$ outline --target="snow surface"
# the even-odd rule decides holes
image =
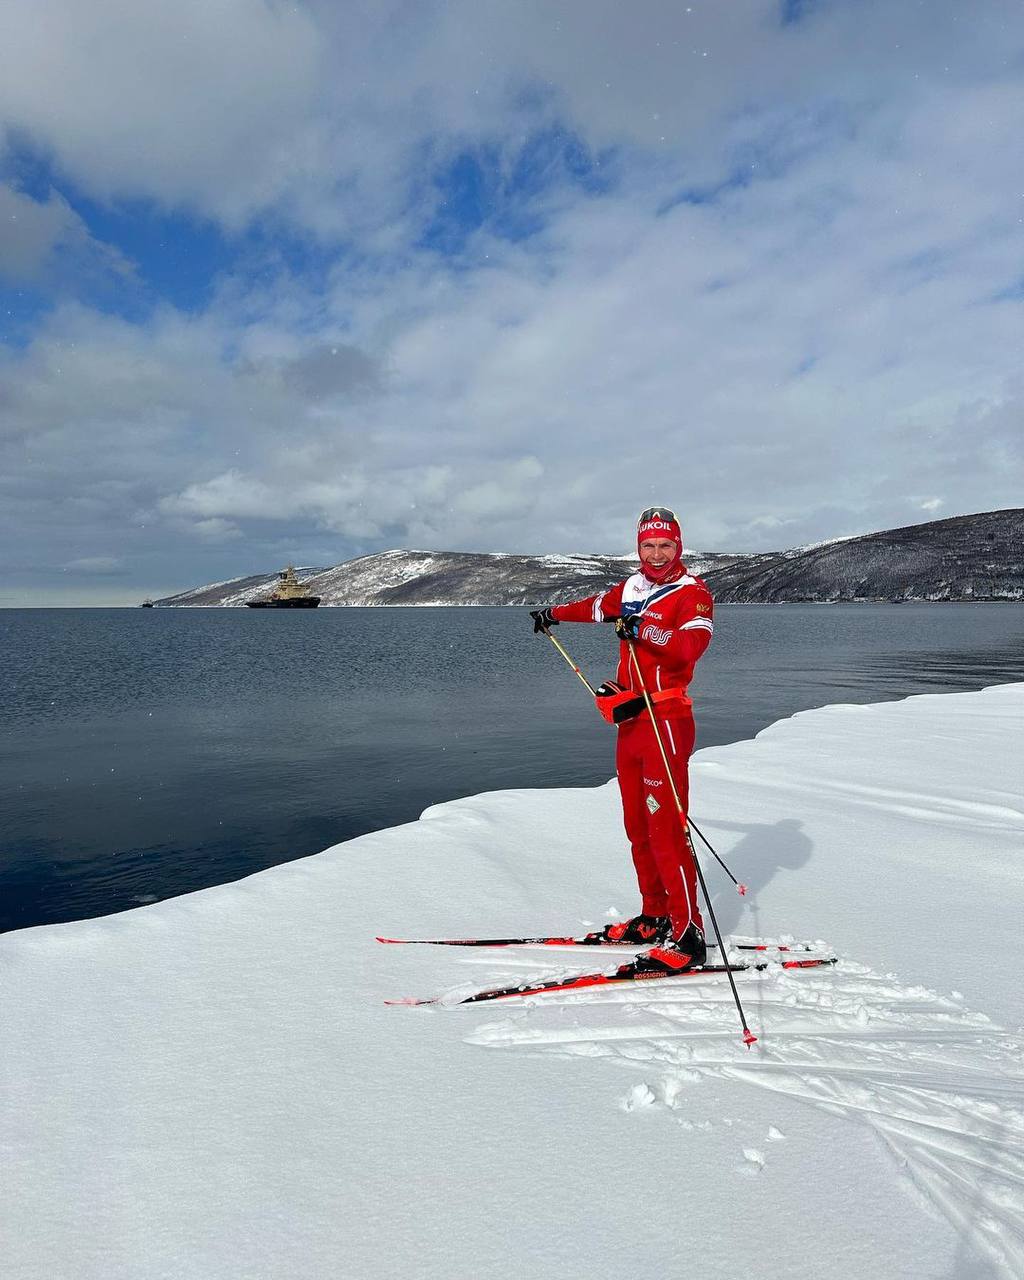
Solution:
[[[4,1280],[288,1280],[652,1275],[679,1280],[964,1279],[1024,1275],[1024,1115],[1019,948],[1024,889],[1021,733],[1024,684],[875,705],[824,707],[775,724],[750,741],[701,751],[693,762],[693,818],[753,891],[746,900],[706,861],[723,928],[738,935],[822,939],[842,956],[837,969],[737,977],[758,1046],[744,1050],[724,979],[692,979],[478,1006],[384,1007],[385,1000],[593,967],[595,952],[380,947],[372,937],[576,930],[636,907],[614,784],[591,790],[503,791],[433,807],[416,823],[370,835],[240,882],[100,920],[21,931],[1,938]]]

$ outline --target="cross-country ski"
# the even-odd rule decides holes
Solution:
[[[638,944],[610,938],[603,930],[576,936],[532,936],[497,938],[391,938],[378,936],[374,939],[379,943],[390,945],[406,945],[495,948],[521,946],[578,947],[589,947],[636,948]],[[759,943],[730,940],[728,945],[731,950],[750,951],[811,952],[821,948],[811,943]],[[716,949],[716,944],[708,944],[708,950]]]
[[[527,997],[559,992],[567,992],[618,985],[626,983],[705,978],[750,970],[759,972],[769,968],[770,961],[703,965],[674,972],[665,968],[652,968],[634,960],[608,972],[596,972],[485,989],[468,995],[454,998],[451,1003],[464,1005],[496,1000]],[[774,962],[783,970],[804,969],[833,965],[838,962],[834,956],[810,959],[786,960]],[[422,998],[411,997],[386,1000],[389,1005],[415,1006],[446,1003],[445,998],[439,996]]]

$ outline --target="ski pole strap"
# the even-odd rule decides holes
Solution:
[[[620,724],[646,713],[647,707],[643,694],[631,689],[625,690],[614,681],[609,681],[599,687],[595,695],[596,706],[604,719],[610,724]],[[675,689],[660,690],[648,695],[652,704],[674,703],[678,709],[688,711],[692,708],[692,701],[680,687]]]

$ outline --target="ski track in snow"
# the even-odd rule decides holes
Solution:
[[[669,980],[641,990],[632,987],[533,997],[517,1006],[513,1017],[481,1025],[466,1038],[479,1046],[611,1059],[634,1070],[642,1062],[661,1074],[635,1084],[621,1103],[625,1111],[676,1110],[684,1088],[704,1077],[718,1077],[786,1096],[870,1127],[906,1177],[1003,1275],[1024,1276],[1024,1040],[965,1007],[961,999],[899,982],[844,959],[835,970],[789,972],[780,969],[735,975],[748,1020],[760,1041],[750,1052],[740,1043],[737,1013],[724,979],[688,979],[685,989]],[[550,962],[524,950],[501,957],[506,979],[551,972]],[[756,1177],[768,1158],[760,1149],[745,1147],[740,1171]],[[475,967],[487,966],[494,981],[495,957],[477,953],[462,960]],[[786,1136],[772,1125],[765,1140],[780,1142]]]

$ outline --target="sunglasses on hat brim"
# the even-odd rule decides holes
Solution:
[[[675,513],[670,509],[663,507],[645,509],[641,514],[637,523],[638,528],[650,521],[655,520],[678,523],[678,519]]]

